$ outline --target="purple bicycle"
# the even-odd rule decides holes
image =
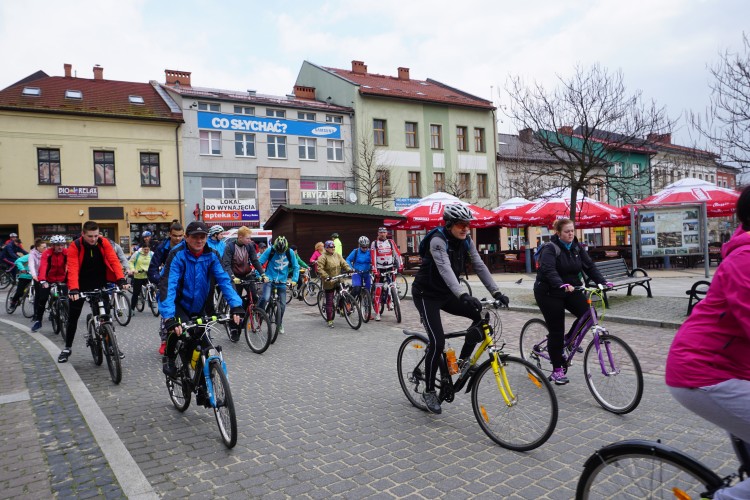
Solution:
[[[605,409],[616,414],[625,414],[634,410],[640,402],[643,391],[643,377],[640,365],[632,349],[621,339],[610,334],[605,327],[599,324],[599,315],[591,297],[597,297],[603,311],[605,307],[603,296],[606,287],[599,285],[595,287],[576,287],[576,292],[586,293],[590,310],[578,319],[571,330],[574,334],[565,336],[563,357],[566,372],[576,354],[583,351],[581,345],[588,332],[592,333],[593,341],[589,343],[584,353],[583,370],[586,383],[595,400]],[[552,366],[547,348],[548,328],[543,320],[535,318],[528,321],[522,328],[519,343],[522,358],[534,364],[547,374],[551,374]]]

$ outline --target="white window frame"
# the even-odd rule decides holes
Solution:
[[[287,147],[286,136],[267,135],[267,150],[269,159],[287,159]],[[279,153],[283,148],[283,156]]]
[[[430,124],[430,148],[434,150],[442,150],[443,146],[442,125],[440,124]],[[433,133],[437,130],[437,134]],[[435,143],[437,139],[437,144]]]
[[[343,154],[344,145],[344,141],[342,140],[329,139],[327,142],[327,157],[328,161],[342,162],[344,161]]]
[[[267,108],[266,111],[266,116],[269,117],[282,118],[286,118],[286,111],[281,109],[271,108]]]
[[[312,161],[317,160],[317,141],[315,138],[311,138],[299,137],[298,141],[298,145],[299,159],[301,160]]]
[[[197,107],[198,111],[220,112],[220,104],[218,103],[214,103],[199,101]]]
[[[200,147],[199,151],[201,156],[221,156],[221,148],[222,138],[221,131],[205,130],[199,130],[200,142]],[[212,148],[214,144],[218,144],[218,152],[214,152]],[[203,152],[203,147],[205,143],[207,146],[207,152]],[[205,138],[202,136],[206,134]]]
[[[640,164],[634,163],[631,166],[633,177],[633,179],[640,179]]]
[[[613,176],[617,176],[618,177],[622,176],[622,170],[623,166],[622,162],[614,162],[612,165],[612,172]]]
[[[255,134],[243,133],[235,132],[235,157],[256,157],[256,147]],[[238,153],[237,148],[237,144],[241,144],[242,150],[241,154]],[[248,145],[252,145],[252,154],[248,154]]]
[[[315,122],[316,120],[316,113],[308,112],[301,112],[301,111],[297,113],[297,119],[300,121],[308,121]]]
[[[326,123],[337,123],[342,124],[343,122],[343,116],[339,115],[326,115]]]
[[[255,116],[255,108],[251,106],[243,106],[235,105],[233,109],[234,114]]]

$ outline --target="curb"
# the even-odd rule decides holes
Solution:
[[[677,330],[682,324],[673,322],[650,319],[626,317],[607,314],[602,319],[603,322],[609,321],[609,322],[635,325],[671,329]],[[518,312],[529,312],[541,315],[538,307],[530,306],[511,306],[508,310]],[[566,311],[567,316],[573,317],[573,315]]]

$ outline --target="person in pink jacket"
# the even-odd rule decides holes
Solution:
[[[723,259],[704,299],[698,303],[676,334],[667,357],[666,370],[666,382],[673,397],[686,408],[743,440],[750,450],[750,185],[742,191],[737,203],[736,214],[741,225],[730,240],[723,245],[722,252]],[[750,478],[731,487],[719,490],[713,496],[714,500],[730,498],[750,499]]]

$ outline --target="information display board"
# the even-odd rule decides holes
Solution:
[[[700,205],[681,205],[677,207],[641,208],[638,213],[638,240],[640,247],[640,256],[686,255],[703,253],[703,241],[705,237],[703,233],[704,223]]]

